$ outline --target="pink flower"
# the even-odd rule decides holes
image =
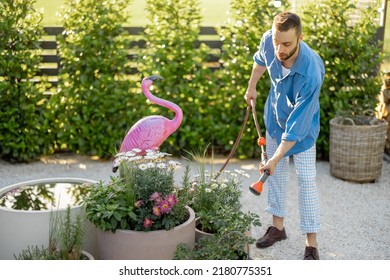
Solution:
[[[170,213],[172,209],[172,205],[166,200],[162,200],[164,201],[161,201],[159,205],[158,204],[160,211],[161,209],[161,213],[164,214]]]
[[[177,199],[176,199],[175,195],[171,194],[169,194],[165,196],[165,200],[169,202],[171,206],[175,205],[177,203]]]
[[[138,208],[143,205],[143,201],[141,200],[137,200],[134,205],[135,205],[136,208]]]
[[[145,218],[143,223],[143,227],[146,228],[150,228],[153,224],[154,223],[151,219],[147,218]]]
[[[158,206],[154,206],[152,209],[153,214],[158,217],[162,216],[161,215],[161,211],[159,207]]]
[[[158,192],[154,192],[150,197],[149,199],[150,201],[154,201],[154,202],[158,203],[162,200],[161,195],[162,194]]]

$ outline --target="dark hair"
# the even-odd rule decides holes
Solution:
[[[273,24],[276,29],[277,30],[283,32],[287,31],[293,28],[295,28],[297,36],[299,37],[301,35],[302,31],[301,21],[299,16],[293,13],[289,12],[283,12],[275,16]]]

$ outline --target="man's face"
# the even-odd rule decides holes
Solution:
[[[273,30],[273,43],[275,50],[275,54],[277,58],[281,61],[286,61],[294,55],[298,49],[299,45],[300,38],[298,37],[294,28],[292,28],[287,31],[283,32],[278,31],[274,29]]]

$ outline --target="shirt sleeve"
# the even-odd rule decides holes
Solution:
[[[253,59],[255,63],[262,66],[266,66],[265,57],[264,47],[265,45],[265,40],[266,38],[264,34],[260,42],[258,49],[258,51],[254,54]]]
[[[282,135],[282,139],[286,141],[296,141],[298,142],[302,140],[308,135],[311,128],[316,125],[315,116],[319,110],[319,95],[321,87],[320,88],[321,83],[312,83],[312,85],[308,82],[303,85],[299,96],[296,100],[293,110],[287,120],[285,132]]]

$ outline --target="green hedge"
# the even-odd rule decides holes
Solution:
[[[222,44],[221,61],[223,68],[213,71],[205,66],[210,50],[206,45],[199,45],[198,38],[202,19],[199,0],[147,0],[148,23],[145,30],[146,49],[140,49],[135,59],[128,59],[128,48],[134,38],[124,31],[121,22],[129,22],[126,8],[132,0],[89,0],[83,1],[67,0],[61,18],[65,31],[59,38],[58,52],[61,58],[61,67],[57,92],[50,97],[42,94],[45,84],[28,82],[36,73],[40,60],[38,39],[43,35],[39,15],[31,9],[33,1],[25,1],[19,9],[11,10],[10,1],[1,1],[0,52],[0,100],[1,104],[0,143],[1,158],[9,160],[26,161],[57,150],[65,150],[102,157],[110,157],[115,153],[128,129],[138,120],[148,115],[157,114],[172,118],[173,114],[163,107],[148,102],[139,88],[142,78],[156,73],[166,78],[155,85],[152,92],[158,97],[172,101],[182,107],[184,118],[180,128],[168,138],[160,149],[176,154],[184,150],[200,149],[209,145],[219,154],[229,154],[243,121],[246,105],[243,98],[253,65],[252,57],[258,46],[262,34],[271,27],[274,15],[289,6],[271,7],[268,0],[234,0],[230,1],[230,19],[217,29]],[[302,18],[306,42],[318,52],[325,62],[327,73],[320,98],[321,108],[321,133],[317,143],[318,157],[327,158],[329,142],[329,120],[341,112],[351,112],[356,114],[366,109],[375,109],[376,97],[380,93],[381,81],[378,69],[381,59],[380,46],[375,40],[377,25],[372,19],[378,15],[375,8],[360,11],[361,19],[351,26],[348,16],[358,11],[355,5],[346,0],[322,0],[302,7],[299,13]],[[251,118],[235,155],[241,158],[259,157],[260,151],[256,144],[257,135]],[[258,118],[264,134],[262,114],[269,87],[268,75],[264,75],[258,86],[259,95],[257,104]],[[139,72],[135,75],[127,75],[130,67],[136,66]],[[22,28],[24,36],[18,33]]]
[[[109,157],[116,153],[116,149],[128,126],[133,121],[131,117],[136,101],[127,97],[131,95],[129,88],[133,87],[132,82],[126,79],[126,68],[128,67],[127,50],[130,40],[121,23],[127,21],[125,10],[129,5],[130,0],[111,1],[101,0],[68,0],[61,16],[64,32],[59,38],[59,53],[61,60],[60,76],[57,94],[53,96],[51,102],[55,107],[57,127],[57,145],[60,149],[64,149],[88,155],[97,155],[101,157]]]
[[[218,28],[218,32],[223,43],[221,59],[223,66],[218,72],[217,80],[220,85],[218,99],[218,126],[215,131],[221,151],[230,151],[235,140],[242,125],[247,105],[244,98],[253,65],[253,55],[257,50],[262,34],[271,28],[274,16],[278,13],[289,8],[288,6],[283,6],[276,8],[267,0],[233,0],[230,4],[230,19],[222,28]],[[239,145],[235,156],[243,158],[252,157],[260,157],[261,150],[257,143],[258,136],[252,116],[251,114]],[[263,111],[270,86],[270,81],[266,72],[257,86],[258,97],[256,106],[257,118],[259,122],[262,136],[265,136],[265,130],[263,120]]]
[[[35,1],[27,0],[25,1],[0,1],[0,76],[0,129],[0,157],[12,162],[29,161],[37,158],[43,154],[51,153],[54,148],[54,136],[51,123],[52,119],[48,106],[48,98],[43,95],[45,88],[45,83],[36,83],[29,81],[36,75],[41,59],[39,52],[39,40],[43,34],[43,29],[40,24],[43,15],[33,8]]]
[[[379,66],[383,58],[381,51],[381,43],[375,40],[378,24],[374,19],[378,19],[378,5],[362,10],[358,10],[355,1],[345,0],[321,0],[304,6],[302,19],[305,24],[303,30],[305,38],[309,45],[317,51],[325,63],[326,74],[320,97],[321,119],[321,129],[317,144],[317,157],[328,158],[329,150],[329,122],[335,115],[350,115],[362,114],[368,110],[374,111],[383,81],[379,71]],[[350,19],[351,14],[357,14],[361,17],[351,26]]]

